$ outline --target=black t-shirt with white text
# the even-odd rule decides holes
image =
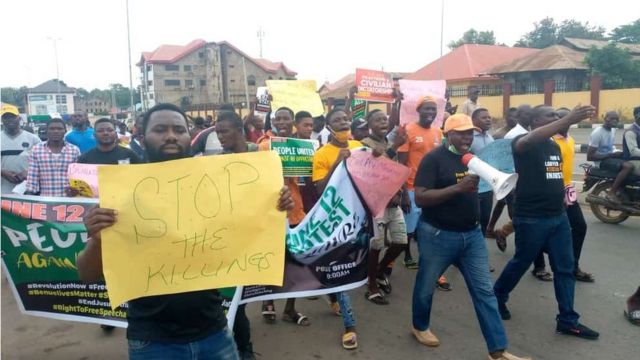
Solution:
[[[479,223],[478,193],[461,193],[450,198],[446,201],[434,206],[422,208],[422,219],[431,225],[442,230],[462,232],[470,231],[477,227]],[[444,146],[440,146],[423,157],[416,174],[415,186],[430,189],[442,189],[457,184],[468,174],[468,168],[461,163],[462,156],[453,153]]]
[[[523,153],[518,153],[513,149],[514,164],[518,179],[515,192],[514,215],[524,217],[543,217],[560,215],[564,210],[564,185],[562,173],[562,161],[560,149],[554,141],[549,139],[533,145]],[[520,137],[526,135],[522,135],[513,139],[512,148]]]
[[[114,165],[123,164],[138,164],[143,162],[132,150],[117,145],[113,150],[106,152],[99,151],[97,147],[90,150],[79,157],[78,163],[89,164]]]

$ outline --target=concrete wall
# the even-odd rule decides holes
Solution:
[[[552,98],[552,107],[557,108],[565,107],[571,109],[579,104],[585,105],[590,104],[590,92],[586,91],[580,92],[571,92],[557,93],[553,93]]]
[[[633,122],[633,108],[639,106],[640,106],[640,88],[635,88],[631,89],[602,90],[600,93],[600,101],[599,105],[601,116],[608,111],[616,111],[620,113],[621,119],[629,122]]]

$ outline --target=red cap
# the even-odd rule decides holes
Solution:
[[[468,166],[468,163],[476,156],[470,153],[467,153],[462,156],[462,160],[461,161],[463,165]]]

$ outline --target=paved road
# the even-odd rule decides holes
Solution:
[[[418,358],[441,359],[486,359],[485,348],[474,312],[461,275],[455,268],[450,268],[446,273],[454,288],[453,292],[436,292],[431,326],[442,342],[441,348],[431,349],[419,345],[410,335],[411,295],[415,273],[398,266],[392,277],[394,288],[390,306],[378,306],[365,301],[363,287],[351,292],[358,323],[360,348],[352,352],[342,351],[339,341],[341,319],[330,313],[325,300],[299,300],[298,309],[309,316],[313,324],[306,328],[280,322],[275,325],[264,324],[259,317],[259,304],[252,304],[246,309],[252,322],[252,337],[260,359],[414,359]],[[593,359],[637,359],[640,328],[634,327],[624,320],[622,314],[626,297],[640,284],[640,237],[640,219],[633,218],[617,226],[600,223],[585,209],[589,229],[582,262],[583,269],[595,274],[597,281],[593,284],[578,284],[576,291],[576,309],[581,313],[583,321],[601,332],[602,336],[598,342],[591,342],[554,334],[556,306],[552,283],[543,283],[526,274],[512,296],[510,305],[514,318],[505,323],[513,353],[531,355],[536,359],[588,360]],[[60,321],[20,315],[6,279],[2,276],[2,359],[120,359],[126,357],[125,330],[119,329],[107,336],[95,325]],[[511,241],[506,253],[501,253],[489,242],[490,261],[499,271],[514,253]],[[279,311],[283,308],[283,300],[276,303]]]

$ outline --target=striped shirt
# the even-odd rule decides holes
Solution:
[[[42,142],[34,146],[29,156],[29,164],[26,189],[27,192],[38,193],[42,196],[56,196],[61,197],[65,196],[65,188],[69,186],[67,171],[69,164],[77,162],[80,152],[79,148],[72,144],[65,142],[65,143],[60,153],[52,153],[48,146],[48,142]]]

